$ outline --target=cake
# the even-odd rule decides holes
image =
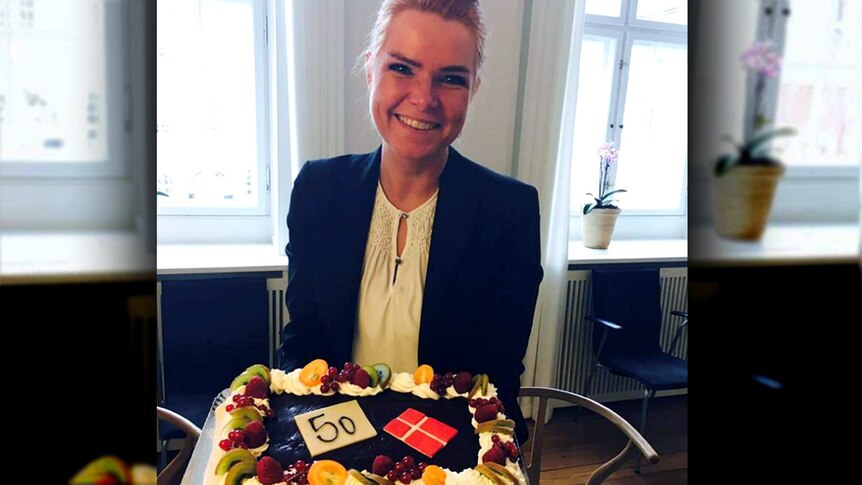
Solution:
[[[460,484],[501,485],[525,484],[519,452],[514,439],[514,421],[506,419],[505,410],[488,375],[465,372],[438,374],[428,365],[420,365],[414,373],[391,371],[387,365],[361,366],[348,362],[338,369],[318,358],[304,367],[287,372],[257,364],[238,375],[231,384],[231,397],[215,409],[215,433],[205,475],[205,485],[292,485],[296,484],[327,485],[456,485]],[[361,408],[358,415],[335,417],[352,409]],[[342,440],[353,440],[364,432],[362,439],[351,444],[339,445]],[[320,447],[343,446],[322,452]]]

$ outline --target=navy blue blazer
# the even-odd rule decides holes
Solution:
[[[516,401],[539,288],[543,273],[540,261],[540,223],[538,195],[534,187],[498,174],[471,161],[450,147],[448,161],[441,175],[421,313],[418,360],[441,372],[487,373],[497,388],[508,414],[523,423]],[[289,259],[286,299],[291,321],[282,332],[281,367],[288,370],[303,366],[311,360],[322,357],[333,366],[351,360],[365,249],[380,171],[380,148],[374,152],[306,162],[295,180],[288,217],[289,242],[285,250]]]

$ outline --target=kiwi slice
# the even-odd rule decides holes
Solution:
[[[247,368],[244,372],[245,373],[259,376],[268,384],[272,383],[271,382],[270,370],[265,366],[261,364],[256,364]]]
[[[379,382],[379,376],[377,370],[374,366],[367,365],[360,367],[370,376],[370,387],[376,387]]]
[[[121,483],[130,481],[131,477],[129,468],[123,461],[114,456],[104,456],[93,461],[80,471],[68,482],[73,485],[94,483],[101,479],[111,476]]]
[[[239,375],[231,382],[230,389],[233,391],[237,390],[238,388],[247,384],[252,378],[256,376],[256,374],[246,373],[248,372],[244,372]]]
[[[222,434],[225,438],[231,430],[242,430],[252,421],[244,417],[237,417],[232,419],[226,423],[222,430]]]
[[[480,464],[475,467],[475,470],[485,477],[492,481],[496,485],[508,485],[503,479],[500,475],[491,470],[490,468],[483,464]]]
[[[242,461],[235,464],[230,468],[225,479],[225,485],[242,485],[243,479],[256,477],[256,464]]]
[[[518,481],[517,477],[506,467],[494,462],[488,462],[484,464],[486,466],[494,472],[503,477],[509,481],[513,484],[517,483]]]
[[[261,421],[264,419],[257,410],[257,409],[250,406],[245,406],[236,408],[229,413],[232,418],[243,418],[249,420],[249,422],[254,421]]]
[[[372,473],[370,473],[367,478],[373,480],[376,485],[395,485],[394,483],[385,477],[380,476]]]
[[[215,474],[218,475],[224,475],[237,463],[245,462],[250,463],[256,466],[256,459],[252,453],[246,449],[237,448],[229,451],[220,459],[216,467]]]
[[[378,383],[381,388],[385,389],[388,385],[391,379],[392,373],[391,368],[387,364],[383,363],[379,363],[372,366],[375,370],[378,377]]]
[[[378,485],[373,481],[364,476],[362,473],[354,469],[348,470],[348,474],[361,484],[364,485]]]

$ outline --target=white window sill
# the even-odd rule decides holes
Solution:
[[[580,240],[569,242],[568,251],[569,265],[619,264],[667,262],[687,262],[688,242],[684,239],[653,239],[651,240],[612,240],[608,248],[603,250],[586,248]]]
[[[860,264],[860,227],[856,224],[802,225],[783,224],[768,226],[761,240],[756,242],[747,242],[730,240],[719,237],[712,227],[700,227],[692,228],[691,239],[695,248],[691,259],[699,265],[710,266],[747,266],[841,264]]]
[[[157,275],[178,275],[224,273],[244,273],[251,272],[286,271],[288,260],[274,245],[267,244],[160,244],[158,248]]]
[[[132,231],[64,231],[60,232],[8,231],[0,235],[0,282],[6,284],[96,283],[101,282],[131,281],[152,279],[156,255],[147,249],[142,236]]]

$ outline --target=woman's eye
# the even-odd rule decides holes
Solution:
[[[441,78],[442,82],[450,85],[467,87],[467,81],[464,77],[456,75],[446,75]]]
[[[413,73],[407,65],[399,63],[394,63],[389,65],[389,70],[396,72],[396,73],[408,75]]]

